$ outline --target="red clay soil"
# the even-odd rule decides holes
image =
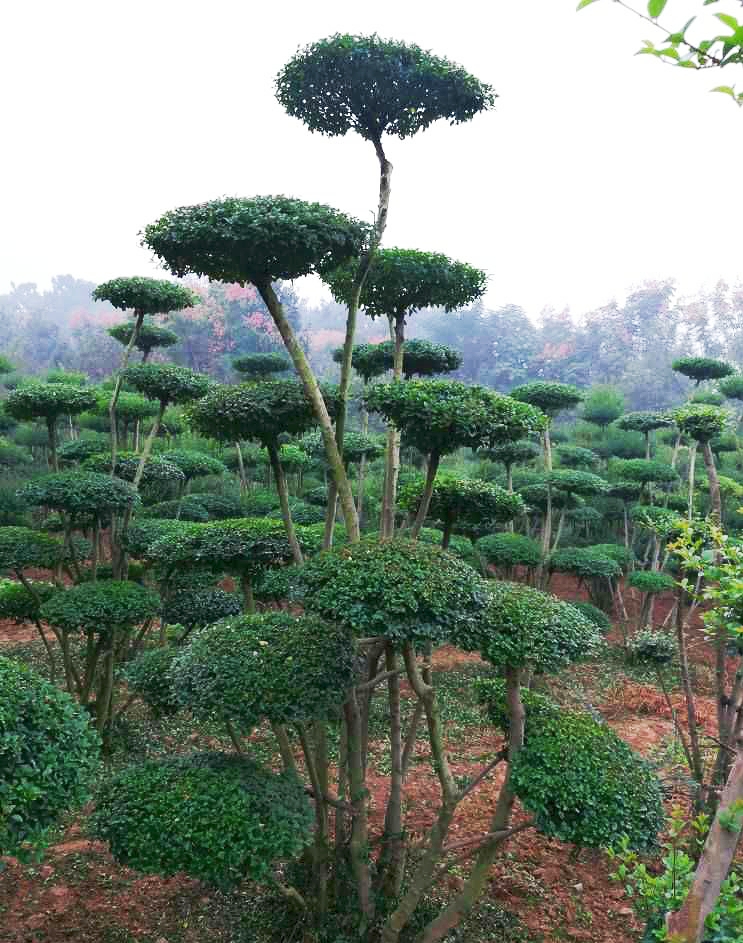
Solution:
[[[85,840],[78,824],[66,832],[63,842],[49,849],[41,865],[27,866],[9,858],[0,877],[0,943],[203,943],[232,943],[230,928],[214,926],[215,896],[208,887],[186,877],[162,878],[142,875],[116,864],[102,845]],[[638,938],[639,925],[621,888],[609,879],[611,866],[602,852],[584,850],[577,854],[574,848],[527,829],[510,839],[494,869],[488,894],[493,901],[519,916],[543,943],[566,940],[619,943]],[[672,734],[673,726],[666,703],[655,687],[627,680],[612,690],[610,700],[598,706],[618,733],[637,750],[647,754]],[[428,760],[426,743],[419,741],[406,785],[406,800],[413,840],[421,840],[436,814],[439,801],[438,785]],[[452,827],[449,843],[458,845],[456,857],[467,853],[466,841],[486,833],[504,771],[501,765],[462,803]],[[502,739],[489,728],[471,729],[467,740],[448,743],[451,766],[456,777],[472,777],[502,745]],[[369,769],[371,831],[380,832],[389,780]],[[447,670],[479,659],[446,646],[435,653],[435,668]],[[36,630],[0,622],[0,644],[36,639]],[[569,577],[558,577],[550,589],[564,598],[586,598]],[[444,878],[451,890],[457,889],[470,861],[464,860]],[[702,698],[700,721],[714,720],[714,704]],[[517,806],[514,823],[523,822],[523,813]],[[590,687],[590,666],[586,666],[585,679]],[[384,745],[371,744],[372,755]]]

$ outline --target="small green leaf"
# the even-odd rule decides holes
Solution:
[[[577,12],[584,8],[593,3],[597,0],[580,0],[577,6]]]
[[[737,97],[733,87],[724,85],[713,88],[711,91],[715,92],[719,92],[730,96],[734,98]]]
[[[740,26],[736,18],[728,14],[722,13],[718,13],[714,15],[723,23],[731,28],[735,32],[739,31]]]
[[[660,16],[666,6],[667,0],[648,0],[648,13],[651,18],[655,19]]]

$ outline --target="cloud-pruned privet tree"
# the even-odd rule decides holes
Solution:
[[[451,474],[441,474],[435,479],[428,512],[429,517],[443,523],[442,548],[447,550],[453,532],[458,526],[477,530],[481,533],[485,530],[494,529],[497,524],[511,521],[526,509],[521,496],[509,492],[495,484],[477,479],[464,478]],[[404,486],[400,495],[400,507],[412,514],[416,513],[423,496],[425,481],[422,477]]]
[[[543,433],[544,462],[546,471],[551,472],[553,467],[550,428],[553,421],[559,413],[576,407],[584,399],[584,393],[574,386],[567,384],[548,381],[536,381],[515,387],[509,395],[521,402],[527,403],[540,409],[548,417]],[[550,553],[552,526],[552,513],[551,488],[547,483],[547,501],[541,537],[542,553],[545,558]]]
[[[360,306],[370,318],[386,318],[394,347],[392,368],[394,381],[401,381],[403,373],[406,320],[415,312],[437,306],[448,312],[458,309],[481,297],[486,287],[487,277],[484,272],[465,263],[453,261],[443,254],[391,248],[378,250],[371,261],[360,295]],[[399,470],[399,430],[392,424],[388,431],[388,437],[380,533],[383,539],[393,536],[397,481]],[[356,265],[349,263],[327,275],[326,279],[336,299],[351,306],[355,291]]]
[[[446,345],[434,343],[425,339],[413,338],[405,341],[403,351],[402,375],[407,381],[415,376],[428,377],[456,371],[462,365],[462,356],[460,352]],[[352,352],[352,366],[365,382],[394,368],[395,345],[394,340],[373,344],[354,345]],[[333,353],[334,362],[341,363],[343,356],[343,348],[337,348]]]
[[[493,106],[496,97],[491,87],[481,82],[458,65],[412,44],[370,36],[337,34],[314,43],[299,51],[280,72],[276,81],[277,98],[289,114],[302,120],[311,131],[331,136],[343,136],[352,130],[374,147],[380,169],[378,206],[373,229],[367,246],[357,257],[347,298],[348,310],[341,368],[340,390],[341,404],[336,426],[336,435],[341,453],[345,425],[353,343],[362,289],[375,253],[380,245],[387,224],[392,166],[385,152],[384,137],[409,138],[438,120],[458,125]],[[330,504],[336,500],[331,482]]]
[[[701,446],[709,484],[710,500],[710,514],[719,525],[722,515],[722,505],[719,481],[711,441],[723,434],[729,415],[723,410],[714,406],[695,404],[687,404],[674,412],[673,417],[681,433],[689,437]],[[689,521],[693,514],[694,486],[694,462],[696,448],[691,453],[689,480]]]
[[[573,496],[588,497],[601,495],[607,492],[609,486],[605,479],[590,472],[576,469],[562,468],[553,470],[546,475],[546,482],[549,490],[555,488],[571,497]],[[553,551],[557,549],[563,530],[566,512],[570,502],[566,502],[561,511],[557,532],[552,547]]]
[[[318,423],[314,402],[306,392],[306,386],[294,379],[275,379],[229,387],[215,388],[201,400],[193,404],[189,411],[191,423],[202,435],[226,442],[256,439],[267,449],[281,506],[282,516],[295,561],[301,563],[303,558],[292,520],[286,478],[280,458],[279,436],[284,432],[298,437]],[[339,406],[335,388],[318,387],[317,392],[323,403],[323,410],[329,422]],[[342,473],[347,481],[344,463],[341,458]],[[331,427],[332,446],[337,448]],[[327,440],[324,432],[323,439],[327,448]]]
[[[426,479],[411,532],[413,539],[417,536],[427,516],[441,457],[464,447],[476,449],[489,448],[501,443],[517,440],[543,430],[546,418],[538,409],[482,387],[449,380],[413,380],[406,383],[395,381],[374,386],[365,395],[367,409],[379,413],[405,435],[407,441],[427,457]]]
[[[100,740],[84,712],[69,696],[17,661],[0,657],[0,703],[2,707],[2,721],[0,725],[0,754],[3,758],[2,775],[2,815],[0,819],[0,854],[24,856],[42,849],[50,840],[63,815],[84,804],[99,770]]]
[[[734,367],[723,361],[713,358],[698,356],[686,356],[673,361],[672,369],[694,381],[697,388],[702,382],[721,379],[734,373]]]
[[[583,420],[599,427],[603,430],[620,417],[624,411],[624,396],[622,392],[614,387],[608,386],[597,386],[586,391],[581,408],[580,415]]]
[[[599,458],[598,454],[589,448],[568,444],[561,444],[556,449],[559,467],[574,469],[587,470],[594,468],[599,464]]]
[[[111,444],[112,468],[116,465],[117,441],[117,431],[116,410],[118,399],[122,386],[122,373],[127,368],[131,352],[137,341],[145,316],[150,315],[166,314],[192,307],[198,303],[199,299],[191,290],[169,281],[136,276],[116,278],[98,285],[92,293],[93,300],[107,301],[114,307],[121,310],[132,310],[134,318],[133,329],[124,350],[109,406],[109,412],[111,427]]]
[[[476,548],[481,560],[487,565],[492,566],[501,572],[504,578],[508,580],[513,579],[515,567],[520,566],[525,567],[530,573],[543,562],[540,545],[537,541],[532,538],[522,534],[508,532],[486,535],[477,541]]]
[[[48,445],[52,468],[55,472],[59,470],[57,451],[57,424],[61,416],[69,416],[76,415],[93,407],[97,401],[96,393],[92,390],[54,383],[30,383],[20,387],[9,394],[3,405],[4,411],[13,418],[20,421],[43,419],[47,425]]]
[[[506,470],[507,491],[513,493],[513,470],[514,466],[530,464],[534,462],[540,453],[539,445],[529,440],[517,440],[519,441],[506,442],[487,449],[482,449],[477,453],[491,461],[503,464]]]
[[[275,352],[245,354],[232,360],[232,368],[246,380],[256,380],[273,376],[278,373],[283,373],[290,369],[292,365],[290,360],[285,355]]]
[[[673,426],[673,419],[668,415],[660,412],[646,411],[628,412],[617,421],[617,426],[624,430],[641,432],[645,439],[645,458],[650,461],[651,455],[651,443],[650,436],[651,432],[657,429]]]
[[[141,324],[133,344],[142,354],[142,364],[147,362],[153,350],[174,346],[179,340],[178,335],[173,331],[145,320]],[[124,346],[128,346],[136,329],[136,323],[123,322],[108,329],[108,334]]]
[[[116,407],[117,433],[117,446],[127,450],[129,446],[129,429],[133,427],[133,447],[135,452],[139,450],[140,434],[139,436],[140,425],[143,421],[154,417],[157,412],[157,406],[155,402],[138,393],[120,390]],[[104,390],[100,393],[96,407],[91,411],[96,415],[110,417],[110,404],[113,397],[113,391]],[[108,444],[105,449],[99,451],[108,451]]]
[[[188,368],[167,364],[147,364],[141,363],[127,368],[121,375],[125,381],[146,397],[159,403],[159,407],[141,453],[139,464],[133,481],[134,487],[138,488],[167,407],[174,404],[183,405],[205,396],[211,385],[211,379]]]
[[[276,280],[288,280],[338,267],[349,259],[358,257],[369,243],[370,234],[368,226],[327,206],[281,196],[230,198],[171,210],[144,230],[144,241],[174,274],[196,273],[216,280],[253,284],[269,310],[298,374],[321,430],[331,471],[337,484],[349,539],[358,539],[358,521],[351,489],[336,442],[332,421],[316,379],[273,286]]]

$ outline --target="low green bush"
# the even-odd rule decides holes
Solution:
[[[536,568],[542,561],[541,547],[537,541],[524,535],[515,533],[497,533],[480,538],[476,544],[477,551],[488,564],[509,569],[516,566],[525,566],[529,568]]]
[[[666,573],[646,570],[636,570],[627,576],[627,584],[632,587],[642,592],[647,593],[656,594],[673,589],[675,583],[672,577]]]
[[[572,605],[582,613],[584,617],[588,619],[595,624],[600,631],[604,634],[610,631],[612,626],[611,620],[605,613],[592,603],[585,601],[572,602]]]
[[[0,619],[6,619],[19,623],[36,621],[39,617],[40,606],[59,590],[54,584],[42,581],[28,581],[34,593],[29,592],[23,584],[14,580],[0,579]]]
[[[125,667],[122,675],[131,691],[136,692],[152,711],[156,718],[176,713],[181,708],[172,687],[169,672],[178,649],[169,646],[147,649]]]

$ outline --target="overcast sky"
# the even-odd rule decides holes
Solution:
[[[740,239],[743,115],[729,99],[708,89],[735,76],[666,68],[652,58],[632,55],[652,29],[607,0],[576,14],[574,0],[376,0],[372,5],[332,0],[126,0],[4,0],[0,12],[0,75],[3,133],[0,165],[0,292],[24,280],[46,285],[52,275],[66,273],[96,281],[120,275],[161,273],[147,251],[139,246],[138,231],[169,208],[222,196],[278,193],[319,200],[369,220],[376,204],[377,166],[372,147],[355,136],[324,139],[285,114],[273,96],[273,76],[299,46],[337,31],[368,32],[415,42],[460,63],[498,91],[497,108],[463,126],[438,125],[410,140],[387,143],[395,171],[386,244],[440,251],[489,271],[488,304],[520,303],[533,315],[545,305],[585,312],[648,278],[676,277],[683,292],[743,276]],[[674,0],[668,4],[674,24],[697,2]],[[304,283],[299,292],[316,298],[317,288]]]

